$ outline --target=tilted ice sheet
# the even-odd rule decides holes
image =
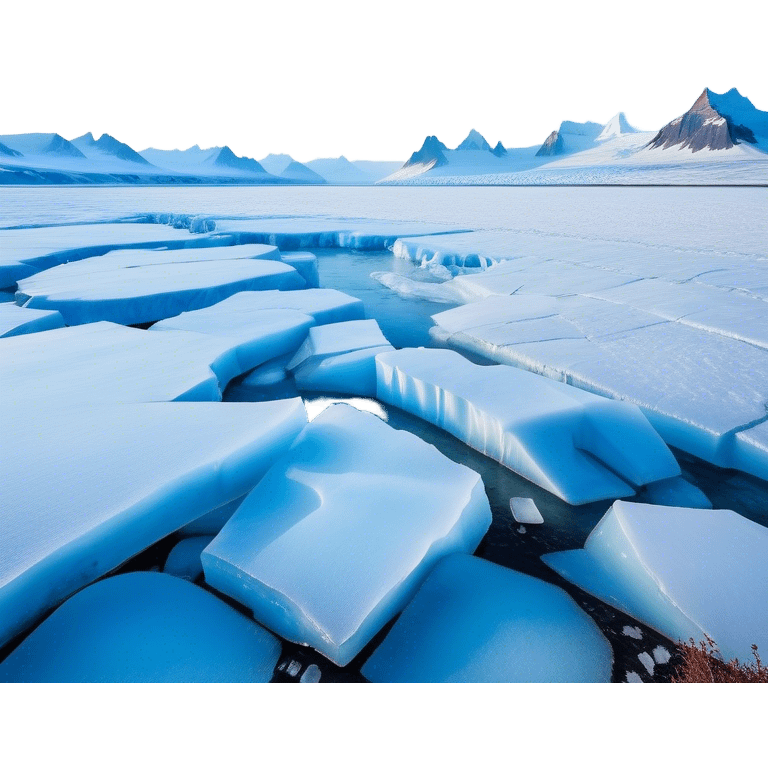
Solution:
[[[160,403],[77,405],[59,399],[52,405],[12,403],[4,399],[0,408],[3,427],[0,493],[3,524],[0,528],[0,646],[68,595],[105,574],[150,545],[193,520],[249,491],[284,451],[306,423],[306,413],[300,399],[263,403]]]
[[[319,288],[320,281],[317,258],[314,254],[306,252],[292,252],[280,255],[281,261],[297,270],[305,281],[307,288]]]
[[[58,309],[69,326],[105,320],[129,325],[153,322],[185,312],[210,306],[241,291],[278,289],[291,290],[305,288],[305,282],[295,269],[279,261],[242,258],[188,262],[175,262],[118,268],[89,274],[83,273],[81,264],[75,264],[70,275],[69,265],[62,265],[47,273],[20,281],[16,298],[17,304],[33,308]]]
[[[158,573],[134,572],[104,580],[85,589],[63,604],[10,654],[0,666],[0,682],[178,683],[189,682],[270,682],[282,645],[273,635],[206,591],[177,578]]]
[[[317,325],[321,325],[365,318],[365,308],[361,300],[334,289],[309,289],[298,291],[267,290],[263,291],[245,291],[236,294],[218,304],[218,310],[223,313],[231,311],[236,313],[270,309],[292,309],[313,317]]]
[[[233,350],[237,358],[240,373],[247,372],[268,361],[294,352],[306,338],[307,332],[314,323],[314,318],[299,311],[287,309],[262,309],[250,310],[242,305],[238,308],[225,302],[210,307],[182,314],[155,324],[150,328],[150,332],[167,332],[190,331],[212,337],[231,340]]]
[[[714,639],[726,661],[737,656],[742,661],[752,660],[751,645],[768,646],[768,529],[729,510],[707,510],[656,506],[616,501],[592,532],[583,549],[543,555],[544,562],[579,587],[645,623],[675,641],[703,640],[706,635]]]
[[[106,253],[116,248],[147,248],[158,247],[179,248],[230,243],[232,239],[215,235],[196,235],[161,224],[111,223],[0,230],[0,287],[4,288],[12,286],[21,279],[56,265]]]
[[[408,601],[432,566],[443,556],[454,551],[473,552],[491,523],[490,509],[481,478],[470,469],[453,463],[414,435],[393,429],[376,417],[342,404],[326,409],[307,426],[286,455],[277,461],[202,555],[206,581],[251,609],[258,621],[289,641],[310,645],[339,665],[346,665]]]
[[[572,297],[496,296],[432,316],[438,326],[432,334],[451,346],[472,351],[494,361],[527,369],[599,394],[637,404],[667,442],[715,464],[743,469],[761,477],[768,473],[768,464],[756,472],[753,461],[749,470],[734,445],[734,433],[765,419],[768,393],[768,351],[729,336],[665,320],[651,312],[590,297]]]
[[[389,345],[388,341],[382,333],[376,320],[370,319],[364,319],[324,325],[310,329],[306,339],[287,366],[289,370],[295,369],[307,361],[315,361],[328,357],[366,348]]]
[[[237,341],[185,331],[154,333],[103,322],[70,328],[64,328],[2,340],[0,362],[4,402],[11,403],[51,404],[64,408],[77,404],[174,401],[179,400],[221,400],[221,391],[232,378],[243,373],[237,352]]]
[[[20,307],[11,303],[0,303],[0,338],[3,338],[64,327],[64,322],[59,312],[54,310],[34,310]]]
[[[574,506],[602,499],[634,495],[634,487],[680,474],[680,469],[668,448],[635,406],[602,398],[576,388],[507,366],[476,366],[454,351],[418,348],[377,355],[377,398],[427,420]]]
[[[338,247],[362,250],[382,250],[392,245],[399,237],[446,232],[460,232],[460,228],[400,221],[364,219],[345,219],[314,217],[301,217],[277,218],[235,219],[215,218],[216,232],[234,236],[237,243],[259,242],[277,245],[282,250],[291,251],[313,247],[330,248]]]
[[[308,360],[293,372],[294,380],[298,389],[306,391],[320,391],[360,395],[366,397],[375,397],[377,390],[376,357],[379,353],[393,350],[392,345],[386,344],[378,347],[374,347],[321,358]]]
[[[456,554],[441,559],[383,641],[362,668],[363,675],[373,682],[610,682],[612,668],[611,646],[594,623],[562,589],[535,578],[468,555]]]

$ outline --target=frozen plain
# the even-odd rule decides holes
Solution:
[[[765,222],[759,217],[760,199],[753,200],[746,196],[729,196],[732,190],[719,190],[725,202],[725,214],[732,219],[728,223],[707,216],[707,206],[712,204],[712,199],[693,201],[687,198],[689,190],[662,190],[658,194],[671,195],[679,193],[675,201],[676,215],[669,215],[669,200],[663,201],[643,195],[645,191],[620,190],[633,193],[625,197],[623,207],[613,198],[606,198],[603,194],[606,190],[588,190],[586,198],[568,200],[568,194],[559,194],[564,190],[556,190],[556,196],[545,200],[540,196],[541,190],[533,190],[529,199],[524,200],[526,210],[522,212],[496,202],[495,209],[488,206],[489,197],[482,197],[480,203],[471,191],[448,190],[452,193],[464,193],[464,198],[455,195],[448,200],[441,189],[434,197],[428,197],[421,192],[421,201],[396,199],[388,190],[355,191],[356,199],[344,199],[344,190],[324,190],[325,198],[313,191],[307,195],[315,196],[315,200],[305,200],[306,210],[297,210],[296,200],[282,199],[284,190],[280,190],[268,200],[262,199],[253,202],[261,214],[265,210],[278,215],[324,213],[323,221],[318,221],[316,229],[324,230],[329,229],[330,220],[345,214],[351,217],[371,218],[371,211],[365,208],[377,206],[377,213],[389,223],[371,231],[370,221],[360,226],[345,221],[345,231],[364,231],[374,237],[383,237],[399,232],[409,234],[431,230],[429,226],[416,229],[407,226],[408,221],[435,222],[431,229],[436,232],[475,228],[485,229],[494,228],[493,238],[514,240],[525,235],[527,252],[536,255],[536,242],[545,253],[548,243],[557,251],[554,235],[559,237],[572,245],[572,249],[602,255],[604,271],[611,272],[604,267],[612,252],[619,265],[622,259],[629,260],[628,247],[634,248],[636,261],[642,263],[644,258],[636,253],[655,249],[659,254],[659,264],[664,261],[664,251],[674,252],[677,259],[693,258],[695,254],[704,253],[715,259],[736,256],[759,270],[761,255],[759,243],[765,233]],[[198,222],[202,213],[204,221],[213,218],[210,213],[227,202],[220,199],[205,198],[206,194],[218,197],[221,190],[207,192],[203,190],[169,190],[165,193],[174,198],[158,208],[165,211],[171,210],[189,212]],[[413,270],[398,273],[406,279],[417,282],[420,286],[440,288],[446,285],[445,276],[438,271],[413,265]],[[139,206],[136,200],[130,200],[130,190],[102,190],[123,198],[115,203],[115,209],[101,208],[114,216],[147,213],[146,207]],[[392,260],[382,269],[383,257],[371,252],[371,271],[388,271],[396,273],[404,266],[405,260]],[[379,301],[372,304],[366,299],[367,316],[379,319],[378,312],[388,302],[386,289],[373,287],[372,291],[378,291]],[[306,221],[297,224],[272,220],[267,226],[257,228],[273,232],[285,229],[288,233],[307,228]],[[54,205],[43,212],[44,202],[38,201],[40,213],[36,223],[60,223],[63,214],[56,211]],[[81,221],[97,218],[89,209],[99,205],[84,198],[77,204],[82,206],[82,211],[75,210]],[[253,210],[242,210],[248,203],[239,198],[228,202],[233,206],[226,214],[253,215]],[[480,556],[498,560],[496,546],[499,542],[488,541]],[[529,541],[529,549],[534,552],[544,544],[551,550],[567,548],[554,546],[541,538]],[[405,300],[400,302],[399,307],[430,308],[429,302]],[[546,528],[552,518],[548,513],[555,505],[542,504],[538,496],[537,501],[544,514],[545,524],[540,528]],[[551,291],[553,300],[561,299],[562,284],[566,282],[560,274],[556,290]],[[377,248],[381,243],[372,239],[369,243],[360,240],[356,241],[356,246]],[[531,534],[520,534],[514,548],[517,555],[521,555],[522,540]],[[332,283],[321,282],[325,286],[344,290],[348,287],[337,280]],[[35,203],[29,206],[25,215],[29,218],[37,218]],[[614,213],[621,207],[621,222],[606,215],[612,208]],[[265,196],[264,190],[247,190],[246,196]],[[398,214],[407,223],[393,229],[392,221],[398,219]],[[746,225],[742,218],[751,211],[756,217]],[[324,276],[323,266],[332,262],[319,259],[321,281]],[[386,338],[391,340],[386,323],[382,320],[380,324]],[[546,269],[539,276],[540,285],[546,286]],[[436,314],[446,306],[432,304],[432,314]],[[510,495],[535,497],[535,492],[515,493]],[[751,440],[750,445],[754,448],[755,444],[759,463],[759,441]],[[586,522],[573,520],[574,527],[584,528]],[[681,223],[679,216],[694,216],[693,220]],[[92,194],[91,190],[77,190],[75,194],[84,193],[85,198]],[[524,233],[520,231],[520,224],[527,224],[530,230]],[[198,234],[204,238],[213,235],[214,230]],[[742,229],[736,232],[735,221],[742,221]],[[730,238],[730,249],[723,249],[722,244]],[[497,513],[496,505],[492,502],[495,524]],[[403,206],[409,202],[412,207],[407,213]],[[599,514],[605,512],[610,502],[606,502]],[[583,544],[582,540],[571,544],[571,548]],[[197,233],[179,228],[189,236]],[[191,208],[186,194],[193,195]],[[233,230],[238,224],[232,220],[229,225]],[[414,324],[423,315],[414,314]],[[759,424],[752,429],[758,434],[761,428]],[[595,208],[601,210],[601,217],[594,214]],[[530,560],[524,560],[525,571],[530,564]],[[509,559],[503,564],[516,567]],[[376,199],[366,198],[366,195],[378,195]],[[427,434],[426,426],[416,428],[417,433],[420,428]],[[735,244],[732,239],[737,233],[739,239]],[[760,287],[754,279],[751,284],[756,288]],[[393,412],[391,419],[402,418]],[[560,206],[556,212],[549,210],[554,206]],[[506,203],[502,196],[508,192],[501,190],[502,202]],[[509,496],[505,502],[509,511]],[[617,674],[613,679],[619,679],[623,675]],[[531,264],[531,271],[535,272],[535,265]],[[494,493],[488,488],[489,498]],[[537,576],[546,571],[543,567]],[[666,204],[667,212],[661,210]],[[599,515],[590,523],[597,521]],[[14,224],[24,223],[17,220]],[[574,231],[580,236],[574,237]]]

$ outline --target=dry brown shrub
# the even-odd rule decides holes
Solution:
[[[691,637],[688,643],[676,645],[682,660],[671,679],[672,683],[768,683],[768,667],[763,666],[756,645],[751,645],[754,663],[741,663],[737,658],[727,662],[722,660],[716,643],[707,636],[706,641],[700,641],[697,645]]]

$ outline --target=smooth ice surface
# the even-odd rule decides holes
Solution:
[[[188,537],[207,536],[215,536],[240,505],[245,497],[238,497],[194,520],[179,529],[178,533],[182,536]]]
[[[361,669],[363,676],[374,682],[610,682],[612,667],[611,646],[594,623],[562,589],[535,578],[468,555],[455,554],[440,560],[388,634]]]
[[[751,644],[768,647],[768,529],[729,510],[707,510],[656,506],[616,501],[591,533],[583,549],[543,555],[543,561],[572,583],[652,627],[674,641],[703,640],[706,635],[714,639],[726,660],[736,657],[743,661],[751,659]]]
[[[305,281],[296,270],[284,263],[268,259],[236,258],[127,266],[84,274],[82,264],[76,263],[70,272],[69,265],[64,265],[20,281],[16,299],[17,304],[32,308],[59,309],[68,326],[105,320],[131,325],[157,321],[187,311],[208,307],[241,291],[278,289],[291,290],[305,288]]]
[[[0,373],[3,379],[3,395],[7,402],[49,403],[65,407],[78,403],[82,404],[187,400],[221,400],[221,391],[232,378],[245,372],[238,357],[238,343],[230,339],[185,331],[149,332],[104,322],[20,336],[3,340]]]
[[[507,366],[476,366],[454,351],[418,348],[377,355],[377,398],[422,418],[451,433],[464,442],[573,505],[634,494],[633,487],[681,473],[671,452],[635,406],[602,398],[567,385]]]
[[[533,499],[516,497],[510,499],[510,509],[515,520],[520,523],[531,524],[542,524],[544,520]]]
[[[109,572],[126,560],[177,529],[249,491],[290,444],[306,422],[306,414],[300,399],[263,403],[160,403],[77,405],[57,397],[55,404],[44,407],[38,402],[24,403],[3,399],[0,416],[3,424],[0,463],[0,507],[3,511],[3,524],[0,528],[0,646],[71,593]]]
[[[643,491],[643,502],[651,504],[665,506],[711,509],[712,504],[704,493],[697,487],[681,477],[675,477],[649,484]]]
[[[376,320],[366,319],[330,324],[316,327],[309,330],[306,340],[289,363],[288,370],[297,368],[306,361],[317,360],[331,356],[362,349],[390,345],[381,331]]]
[[[382,346],[363,349],[337,355],[307,360],[293,372],[295,384],[301,391],[323,391],[359,395],[365,397],[375,397],[377,390],[376,357],[379,353],[394,350],[390,344]]]
[[[361,300],[334,289],[310,289],[295,291],[270,290],[241,292],[219,303],[216,312],[246,313],[269,309],[288,309],[297,311],[314,318],[317,325],[364,319],[366,310]]]
[[[270,682],[282,646],[277,638],[201,588],[165,574],[135,572],[118,576],[93,584],[64,603],[0,664],[0,682],[126,682]]]
[[[736,468],[768,478],[768,441],[757,432],[753,447],[743,450],[737,433],[766,419],[768,396],[768,351],[755,343],[763,324],[734,305],[728,312],[735,323],[741,317],[742,339],[715,327],[706,329],[666,318],[649,309],[619,303],[615,290],[613,302],[592,296],[561,297],[528,295],[495,296],[432,316],[437,324],[434,335],[453,347],[468,350],[494,361],[524,368],[611,398],[629,401],[639,406],[666,442],[717,465]],[[699,303],[712,315],[710,300],[702,296]],[[748,299],[756,307],[766,302]],[[759,329],[750,334],[747,327]]]
[[[183,539],[170,551],[163,568],[163,572],[189,581],[194,581],[203,574],[200,556],[202,552],[214,538],[210,536],[196,536]]]
[[[492,518],[481,478],[474,471],[452,462],[414,435],[393,429],[374,416],[340,405],[324,410],[302,433],[285,456],[277,461],[202,555],[206,582],[252,609],[257,620],[291,642],[310,645],[340,666],[346,665],[409,600],[430,569],[442,556],[455,551],[473,552],[489,527]]]
[[[154,324],[149,332],[190,331],[212,337],[231,340],[241,374],[268,361],[294,352],[305,339],[308,331],[315,322],[314,318],[298,311],[289,309],[251,309],[243,301],[239,304],[224,302],[210,307],[182,314]]]
[[[4,338],[58,328],[64,327],[64,321],[59,312],[54,310],[35,310],[19,307],[11,303],[0,303],[0,338]]]
[[[0,288],[12,287],[18,280],[57,265],[105,253],[116,248],[155,248],[159,247],[182,248],[205,244],[228,243],[231,239],[205,235],[195,235],[186,230],[180,230],[160,224],[117,223],[101,223],[84,225],[40,227],[29,229],[0,230]]]
[[[307,252],[292,252],[281,255],[281,261],[297,270],[305,281],[307,288],[319,288],[320,281],[317,258],[314,254]]]

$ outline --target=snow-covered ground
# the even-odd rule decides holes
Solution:
[[[299,199],[280,190],[98,190],[0,190],[4,225],[0,232],[10,283],[3,293],[0,379],[4,381],[0,593],[0,643],[35,628],[7,659],[0,649],[0,679],[165,680],[167,637],[181,661],[173,679],[301,679],[516,680],[655,680],[668,675],[675,663],[671,642],[693,630],[714,634],[726,654],[740,653],[768,634],[763,566],[768,457],[766,301],[768,297],[765,202],[762,190],[305,189]],[[239,270],[277,269],[295,277],[292,291],[252,284],[217,293]],[[392,307],[427,340],[415,343],[389,331]],[[59,313],[14,304],[57,295],[63,300]],[[580,494],[589,472],[611,480],[601,493]],[[161,321],[148,330],[95,321],[108,308],[119,323]],[[142,603],[158,642],[149,642],[135,618]],[[89,304],[89,314],[69,317],[64,300]],[[391,350],[393,346],[449,345],[459,350]],[[53,643],[65,657],[54,670],[48,661]],[[192,642],[212,622],[217,625],[205,645]],[[116,569],[166,574],[124,574],[91,584]],[[604,499],[574,507],[521,475],[573,502]],[[582,590],[555,576],[539,557],[547,562]],[[31,226],[100,220],[98,225]],[[728,605],[733,589],[748,599]],[[635,492],[639,505],[616,501]],[[324,288],[306,288],[309,275]]]

